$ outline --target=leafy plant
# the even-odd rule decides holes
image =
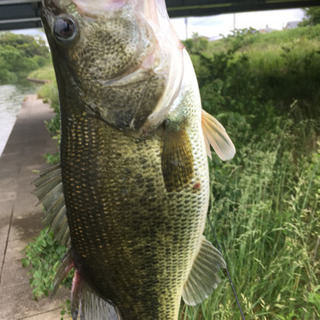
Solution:
[[[42,98],[44,102],[50,103],[50,107],[54,110],[55,116],[50,120],[45,122],[46,127],[50,135],[57,145],[58,148],[60,144],[60,106],[57,86],[56,81],[52,81],[42,86],[38,92],[38,98]],[[54,154],[46,153],[43,157],[46,159],[47,163],[53,165],[58,163],[60,159],[59,152]],[[45,78],[49,78],[54,76],[52,66],[48,68],[42,68],[40,73],[41,77]],[[39,73],[35,72],[32,76],[35,77],[39,76]]]
[[[57,153],[51,154],[52,153],[47,153],[43,155],[43,157],[46,161],[48,164],[53,165],[58,164],[60,160],[60,154],[58,151]]]
[[[28,244],[25,251],[27,256],[22,261],[22,266],[30,268],[29,274],[31,277],[30,284],[33,289],[32,291],[35,300],[43,296],[43,295],[48,296],[53,289],[53,281],[61,259],[66,252],[66,248],[59,245],[54,239],[54,234],[46,228],[40,232],[40,235],[33,241]],[[71,283],[71,275],[63,282],[70,287]]]
[[[71,317],[71,302],[70,300],[66,300],[64,306],[63,304],[62,309],[60,313],[61,317],[60,320],[64,320],[65,318],[63,317],[67,316],[69,320]]]

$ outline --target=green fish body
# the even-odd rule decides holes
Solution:
[[[172,30],[166,11],[164,0],[151,1],[141,0],[114,1],[108,0],[44,0],[42,18],[51,49],[59,89],[61,108],[61,165],[45,174],[38,180],[36,193],[48,209],[48,220],[62,242],[70,245],[70,251],[59,271],[59,278],[74,266],[76,270],[72,296],[72,313],[75,320],[80,312],[82,319],[177,320],[181,296],[187,304],[196,305],[209,296],[219,281],[217,271],[226,266],[221,254],[203,237],[209,197],[209,180],[207,154],[211,144],[222,158],[231,158],[234,153],[233,145],[223,128],[214,118],[202,112],[197,82],[190,59]]]

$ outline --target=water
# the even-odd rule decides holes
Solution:
[[[16,120],[16,117],[21,107],[23,101],[26,95],[31,94],[35,94],[37,88],[35,84],[25,83],[10,85],[0,85],[0,158],[2,154],[8,139],[13,127]]]

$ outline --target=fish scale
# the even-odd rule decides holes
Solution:
[[[206,187],[194,192],[193,181],[179,193],[168,193],[164,185],[161,168],[161,154],[162,144],[157,135],[143,139],[136,139],[107,126],[102,121],[85,114],[76,119],[72,119],[66,125],[67,133],[61,142],[62,176],[70,230],[75,261],[80,261],[79,267],[103,297],[111,301],[121,309],[123,319],[174,319],[178,310],[182,286],[186,280],[194,252],[200,241],[205,217],[194,214],[206,205],[207,199]],[[200,182],[204,187],[207,183],[207,175],[200,174],[193,179]],[[198,161],[203,164],[198,167],[206,167],[206,160],[203,155]],[[173,305],[159,303],[160,299],[171,300]]]

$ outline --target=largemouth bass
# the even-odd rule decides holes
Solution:
[[[207,155],[211,155],[210,144],[223,160],[231,159],[235,152],[234,146],[221,124],[210,115],[202,111],[197,81],[190,58],[171,27],[164,0],[42,0],[42,19],[51,50],[58,85],[61,108],[61,164],[45,173],[38,179],[36,194],[47,209],[47,220],[62,243],[71,246],[58,271],[56,287],[73,266],[76,270],[72,290],[72,315],[74,320],[81,314],[81,319],[164,320],[177,320],[181,296],[188,305],[196,305],[208,297],[219,282],[217,272],[226,266],[220,252],[203,237],[209,198],[209,180]]]

